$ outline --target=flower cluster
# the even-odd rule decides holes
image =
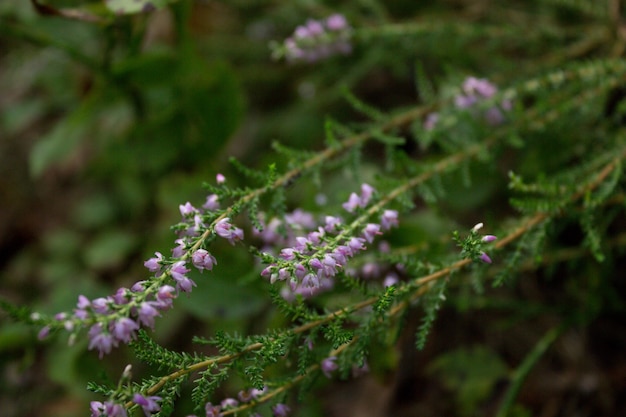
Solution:
[[[353,50],[350,43],[351,29],[344,16],[340,14],[334,14],[323,20],[308,20],[306,24],[297,27],[292,35],[288,38],[279,46],[275,45],[274,54],[276,58],[284,57],[291,62],[298,61],[313,62],[324,59],[330,56],[338,54],[348,54]]]
[[[221,401],[220,405],[214,405],[213,403],[209,402],[205,404],[205,417],[221,417],[224,411],[235,409],[242,404],[246,404],[256,400],[267,391],[265,387],[263,390],[252,388],[254,389],[240,391],[238,395],[238,399],[232,398],[227,398]],[[186,417],[199,417],[196,415],[189,415]]]
[[[492,261],[489,255],[482,250],[483,243],[489,243],[497,240],[497,237],[493,235],[489,235],[479,236],[478,231],[484,227],[483,223],[477,223],[471,230],[469,235],[464,239],[460,239],[458,232],[455,232],[453,238],[462,249],[462,255],[467,258],[474,260],[479,260],[490,265]]]
[[[479,257],[480,260],[486,263],[491,264],[492,262],[491,258],[483,251],[481,251]],[[493,242],[493,241],[497,240],[497,237],[493,235],[484,235],[480,240],[485,243]],[[483,227],[483,223],[478,223],[472,228],[472,232],[475,234],[476,233]]]
[[[472,77],[468,77],[464,81],[461,88],[462,93],[454,97],[455,106],[460,109],[471,109],[483,101],[489,99],[495,95],[498,91],[497,87],[486,79]],[[482,116],[489,125],[494,126],[501,124],[506,120],[503,111],[509,111],[513,108],[510,100],[503,100],[499,105],[486,110]],[[434,129],[440,116],[437,112],[428,114],[424,123],[424,129],[429,130]]]
[[[265,259],[270,259],[269,264],[260,274],[269,279],[272,284],[279,280],[288,283],[284,295],[287,299],[295,294],[311,296],[325,290],[332,288],[335,275],[344,267],[349,259],[366,249],[366,244],[371,244],[377,235],[398,225],[398,213],[394,210],[385,210],[380,217],[380,223],[368,223],[364,225],[356,222],[351,225],[344,225],[342,218],[331,216],[326,216],[323,225],[303,236],[296,236],[293,245],[282,249],[277,257],[265,253]],[[358,208],[365,208],[375,192],[374,188],[367,184],[363,184],[361,188],[361,194],[352,193],[347,202],[342,205],[349,214],[353,212]]]
[[[162,312],[171,308],[174,300],[181,293],[189,293],[197,284],[187,275],[190,273],[189,262],[199,271],[210,270],[217,264],[217,260],[205,249],[197,247],[198,236],[208,231],[207,223],[216,218],[216,214],[210,212],[219,209],[219,198],[214,194],[210,194],[201,210],[197,209],[189,202],[179,206],[183,222],[178,225],[179,238],[175,241],[177,245],[172,251],[172,258],[168,259],[159,252],[144,262],[144,266],[154,275],[150,279],[136,282],[129,288],[121,287],[112,295],[91,300],[83,295],[79,295],[77,304],[72,314],[60,313],[38,333],[40,338],[46,337],[53,328],[63,328],[72,333],[71,340],[81,328],[88,328],[89,350],[98,350],[100,358],[122,343],[128,343],[135,339],[138,330],[142,327],[154,328],[155,319]],[[212,235],[223,238],[233,244],[243,239],[243,231],[232,224],[229,218],[225,217],[216,221],[211,231]],[[225,177],[219,173],[216,179],[218,184],[225,183]],[[115,413],[115,407],[111,408],[111,413]]]
[[[90,403],[91,417],[127,417],[128,414],[124,405],[114,401],[110,400],[105,402],[93,401]],[[148,417],[161,410],[161,408],[158,403],[161,401],[161,397],[155,396],[144,396],[138,393],[135,393],[132,398],[132,402],[140,407],[143,411],[146,417]]]

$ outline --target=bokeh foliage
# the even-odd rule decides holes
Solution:
[[[2,205],[2,298],[49,313],[73,309],[77,294],[98,297],[146,276],[141,262],[157,250],[168,251],[174,241],[169,226],[178,220],[177,204],[203,201],[201,184],[223,171],[233,185],[246,186],[249,179],[226,162],[232,154],[247,166],[264,171],[271,162],[281,170],[298,166],[297,154],[272,145],[274,141],[313,153],[332,145],[329,126],[342,137],[373,128],[378,121],[417,106],[450,118],[448,129],[426,133],[419,118],[369,142],[345,159],[301,179],[288,189],[285,206],[321,211],[314,197],[323,193],[330,206],[339,204],[359,182],[414,175],[426,165],[499,133],[505,144],[488,155],[441,172],[406,199],[412,208],[390,240],[409,254],[401,259],[422,272],[446,263],[457,248],[450,244],[451,231],[483,221],[504,234],[521,214],[565,212],[523,237],[517,248],[499,254],[494,270],[472,268],[458,283],[422,354],[432,360],[425,373],[403,374],[414,357],[402,346],[424,322],[405,317],[411,331],[397,330],[399,349],[382,347],[370,361],[375,380],[393,379],[396,395],[411,381],[432,381],[432,404],[444,397],[437,389],[455,398],[448,404],[431,405],[431,411],[477,416],[500,397],[502,386],[515,386],[524,364],[535,366],[540,348],[558,321],[572,324],[559,349],[536,372],[554,378],[559,366],[592,377],[610,400],[585,402],[584,388],[572,382],[561,390],[553,389],[565,410],[579,404],[592,415],[624,411],[623,386],[611,384],[612,374],[601,357],[616,359],[623,315],[623,174],[619,168],[604,187],[587,194],[582,207],[567,204],[577,184],[598,172],[623,144],[623,87],[619,85],[625,41],[619,30],[623,15],[618,1],[488,1],[386,2],[153,1],[154,8],[133,0],[40,2],[9,0],[0,5],[0,153]],[[10,415],[47,414],[84,415],[90,394],[84,390],[87,381],[115,379],[133,354],[124,347],[101,365],[82,340],[70,348],[62,337],[41,346],[32,327],[3,320],[0,335],[3,377],[8,381],[0,406]],[[192,335],[209,335],[219,330],[254,334],[285,325],[285,318],[271,309],[256,265],[247,251],[216,247],[220,267],[209,278],[198,275],[199,288],[159,322],[156,340],[173,349],[189,349]],[[282,39],[309,17],[323,17],[341,11],[358,30],[352,55],[310,65],[288,65],[270,60],[269,41]],[[468,75],[486,77],[516,96],[510,124],[494,129],[455,111],[445,112],[463,80]],[[529,388],[513,415],[526,415],[542,409],[540,389]],[[345,297],[325,299],[329,306],[342,306]],[[568,342],[587,355],[565,351]],[[489,279],[506,285],[490,290]],[[325,415],[312,409],[301,415]],[[222,390],[236,389],[236,380]]]

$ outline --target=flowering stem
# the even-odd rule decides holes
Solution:
[[[260,341],[247,346],[237,353],[211,358],[197,363],[163,377],[145,392],[148,396],[156,393],[168,382],[189,374],[212,366],[230,362],[246,353],[260,349],[264,346]],[[425,293],[428,289],[427,284],[447,276],[452,272],[466,266],[472,262],[470,259],[462,259],[436,272],[415,279],[403,285],[417,287],[409,299],[399,303],[390,310],[389,315],[395,316],[409,306],[412,301]],[[335,311],[317,320],[306,323],[291,330],[291,334],[300,334],[318,326],[328,323],[338,318],[346,316],[376,303],[380,297],[372,297],[353,305]],[[549,217],[549,213],[537,213],[507,235],[501,237],[494,246],[497,249],[501,249],[510,244]],[[595,177],[592,181],[584,185],[571,197],[571,201],[577,200],[600,185],[618,165],[621,160],[626,159],[626,148],[621,153],[605,166]],[[285,386],[280,387],[281,391],[274,391],[259,398],[258,402],[262,402],[288,389],[302,380],[305,375],[301,375],[296,377]],[[342,350],[333,351],[331,355],[335,355],[347,348],[349,344],[338,347]],[[382,200],[370,209],[375,211],[375,206],[384,205]],[[316,371],[319,365],[311,365],[311,371]],[[390,196],[397,193],[391,192],[387,198],[396,198]],[[241,409],[233,409],[232,414],[240,410]],[[232,413],[229,409],[223,414]],[[133,405],[130,402],[127,406]]]

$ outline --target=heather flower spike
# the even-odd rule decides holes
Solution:
[[[351,33],[352,31],[345,17],[339,14],[334,14],[323,20],[314,20],[310,19],[303,25],[297,27],[292,35],[284,40],[282,44],[273,44],[273,57],[278,58],[285,57],[287,61],[292,62],[302,61],[307,62],[313,62],[328,58],[333,55],[351,53],[352,49],[350,42]]]

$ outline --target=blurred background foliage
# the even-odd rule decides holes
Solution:
[[[188,200],[197,205],[205,200],[201,186],[222,171],[233,184],[245,184],[243,179],[227,162],[232,155],[248,166],[263,169],[273,162],[284,168],[289,161],[271,150],[272,142],[314,151],[324,148],[324,125],[328,117],[357,125],[365,120],[344,98],[344,90],[385,112],[425,103],[427,94],[415,87],[420,75],[443,89],[447,86],[457,85],[469,74],[505,85],[574,60],[614,55],[620,43],[611,38],[605,2],[587,2],[583,8],[571,7],[570,2],[527,0],[499,2],[486,0],[396,1],[280,1],[258,0],[153,2],[159,9],[135,14],[143,3],[115,0],[108,2],[3,0],[0,4],[0,238],[1,295],[12,302],[49,313],[72,310],[78,294],[102,296],[147,276],[142,264],[155,251],[169,251],[175,238],[169,227],[179,220],[178,205]],[[423,358],[435,358],[418,373],[413,363],[393,375],[405,348],[373,358],[374,382],[342,387],[326,396],[326,408],[302,410],[301,416],[351,415],[337,393],[364,399],[376,392],[380,401],[395,401],[399,415],[491,415],[484,405],[497,396],[512,367],[519,362],[551,321],[537,319],[546,309],[543,289],[535,281],[500,291],[504,298],[460,295],[453,301]],[[116,378],[133,356],[123,347],[101,363],[82,339],[69,348],[63,336],[44,343],[36,342],[36,329],[1,318],[0,333],[0,409],[3,416],[85,416],[91,395],[85,388],[87,381]],[[215,255],[219,263],[210,280],[197,276],[198,288],[158,322],[157,340],[174,349],[190,349],[191,335],[209,335],[216,330],[259,332],[278,318],[266,313],[269,307],[258,282],[256,265],[246,252],[217,246]],[[512,210],[507,205],[505,168],[514,162],[517,173],[549,172],[560,164],[558,149],[589,133],[554,125],[524,140],[542,145],[523,153],[504,154],[498,166],[470,165],[474,182],[469,188],[457,177],[443,178],[447,202],[438,208],[429,205],[403,222],[403,229],[392,237],[400,245],[445,234],[476,219],[485,221]],[[561,374],[544,364],[543,374],[559,380],[561,402],[532,404],[547,399],[531,388],[527,396],[529,409],[519,406],[514,415],[575,415],[619,415],[626,410],[623,397],[626,365],[621,361],[621,382],[607,391],[603,373]],[[359,31],[352,54],[313,65],[271,62],[268,42],[283,39],[308,18],[322,18],[338,11]],[[319,183],[306,179],[290,190],[288,208],[316,208],[315,195],[322,194],[336,203],[345,199],[359,178],[371,178],[385,163],[379,144],[364,148],[363,171],[356,173],[344,168],[329,170]],[[570,372],[584,358],[587,334],[572,332],[551,359]],[[592,282],[569,287],[565,298],[592,298],[600,311],[610,294],[619,305],[624,294]],[[607,321],[607,346],[626,346],[613,321]],[[421,24],[425,29],[414,31],[409,27],[386,31],[380,26],[396,22]],[[422,150],[409,140],[403,150],[419,158]],[[58,10],[78,11],[79,20],[54,14]],[[519,323],[530,317],[539,320],[532,329]],[[594,276],[601,268],[578,264]],[[573,413],[581,403],[590,404],[582,414]],[[572,414],[549,411],[557,405]],[[380,404],[369,404],[372,417]],[[585,403],[585,395],[598,397]],[[594,103],[602,113],[604,103]],[[625,264],[616,260],[609,268]],[[411,404],[418,394],[420,405]]]

